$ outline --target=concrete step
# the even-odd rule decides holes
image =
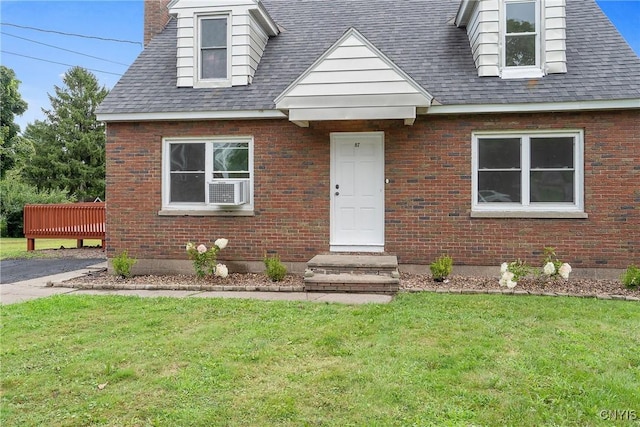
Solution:
[[[389,255],[334,254],[322,254],[314,257],[308,261],[305,276],[305,290],[309,291],[330,292],[395,293],[399,288],[399,277],[397,257]]]
[[[316,274],[304,278],[305,290],[311,292],[353,292],[393,294],[399,290],[399,278],[375,274],[359,274],[342,273],[338,274]]]
[[[308,269],[315,274],[339,274],[343,273],[358,274],[382,275],[398,277],[397,272],[398,265],[396,256],[384,255],[361,255],[339,254],[331,254],[329,255],[317,255],[307,262]]]

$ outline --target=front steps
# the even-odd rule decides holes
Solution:
[[[307,262],[307,267],[304,280],[306,291],[331,292],[383,293],[387,294],[396,293],[399,289],[399,278],[397,257],[386,255],[365,255],[331,254],[329,255],[317,255]]]

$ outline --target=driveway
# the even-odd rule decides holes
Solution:
[[[104,258],[90,258],[86,259],[24,259],[6,260],[0,261],[0,284],[8,284],[37,278],[47,276],[83,269],[89,266],[105,262]]]

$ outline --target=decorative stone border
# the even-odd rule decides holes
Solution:
[[[243,285],[190,285],[186,284],[182,285],[178,284],[171,285],[155,284],[128,284],[124,283],[120,284],[75,284],[55,283],[51,286],[58,287],[62,287],[78,289],[105,290],[164,290],[197,291],[213,291],[217,292],[222,291],[249,291],[272,292],[304,292],[304,286],[265,286]]]
[[[304,286],[266,286],[244,285],[227,286],[219,285],[176,285],[148,284],[144,285],[140,284],[75,284],[70,286],[63,282],[61,283],[53,283],[52,286],[57,287],[71,287],[77,289],[108,290],[169,290],[192,291],[228,291],[243,292],[247,291],[272,292],[305,292]],[[587,294],[552,292],[542,292],[508,289],[476,289],[446,288],[424,289],[417,288],[415,289],[400,289],[399,293],[415,293],[426,292],[439,293],[476,295],[483,294],[493,294],[527,296],[572,297],[581,298],[593,298],[601,300],[618,300],[640,302],[640,297],[627,296],[621,295],[597,294]]]
[[[401,289],[400,292],[409,293],[429,292],[455,294],[491,294],[514,295],[527,296],[525,295],[538,296],[562,297],[593,298],[603,300],[619,300],[640,302],[640,297],[627,296],[621,295],[597,294],[562,293],[560,292],[541,292],[520,290],[508,289],[471,289],[449,288],[437,288],[435,289]]]

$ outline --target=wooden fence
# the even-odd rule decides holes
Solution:
[[[105,217],[106,205],[103,201],[94,203],[41,204],[24,205],[24,233],[27,240],[27,251],[35,250],[35,238],[72,238],[77,240],[77,248],[83,247],[83,239],[101,239],[103,251],[105,247]]]

